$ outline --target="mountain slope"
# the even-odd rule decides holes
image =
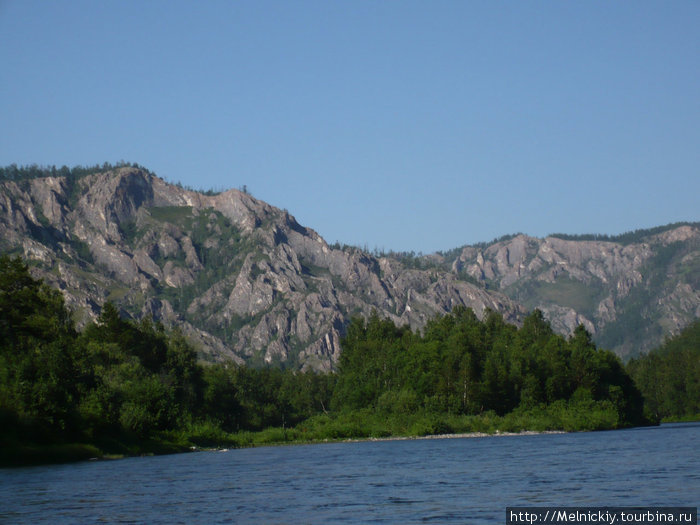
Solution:
[[[113,301],[134,318],[149,314],[166,324],[180,326],[207,360],[231,359],[256,365],[269,364],[324,370],[332,369],[339,356],[339,338],[352,315],[368,315],[373,309],[397,323],[420,329],[428,319],[462,304],[473,308],[480,317],[487,308],[502,312],[507,321],[518,322],[524,309],[504,295],[464,281],[448,271],[409,269],[395,259],[372,256],[354,248],[332,249],[317,233],[298,224],[292,216],[236,189],[209,196],[170,184],[140,168],[124,167],[82,177],[62,176],[0,182],[0,251],[24,256],[33,266],[35,273],[60,290],[80,321],[96,317],[104,301]]]
[[[481,318],[486,307],[501,312],[509,322],[518,323],[526,309],[540,308],[557,331],[568,336],[578,324],[584,324],[598,344],[624,357],[646,352],[700,316],[700,223],[675,224],[613,237],[555,235],[542,239],[521,235],[423,257],[404,254],[372,255],[352,247],[329,246],[317,233],[298,224],[291,215],[235,189],[212,196],[170,184],[137,166],[103,170],[59,170],[54,177],[35,169],[31,179],[5,168],[0,183],[0,252],[20,255],[29,261],[37,275],[61,290],[79,322],[96,317],[104,301],[112,301],[134,318],[149,315],[169,326],[179,326],[195,344],[204,360],[228,359],[255,365],[272,364],[296,368],[328,370],[338,361],[340,336],[352,315],[368,315],[373,310],[397,323],[420,329],[427,320],[458,305],[471,306]]]
[[[700,315],[700,223],[687,223],[640,231],[601,240],[593,240],[555,236],[539,239],[522,235],[478,247],[465,247],[454,257],[445,261],[456,275],[466,274],[491,289],[498,290],[529,308],[540,308],[559,332],[570,332],[579,324],[584,324],[600,345],[615,350],[621,357],[643,353],[660,344],[664,337],[675,334]]]

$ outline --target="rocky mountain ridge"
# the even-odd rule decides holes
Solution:
[[[583,324],[603,347],[614,349],[619,355],[626,356],[645,352],[661,343],[664,337],[674,335],[700,315],[700,224],[671,225],[658,233],[641,231],[635,236],[630,234],[609,240],[584,240],[560,238],[555,236],[540,239],[521,235],[483,247],[464,247],[451,262],[451,269],[456,274],[464,273],[491,289],[498,290],[530,309],[541,309],[559,332],[570,332],[577,324]]]
[[[62,291],[69,306],[82,321],[96,317],[104,301],[112,301],[133,317],[149,315],[169,326],[178,326],[192,339],[203,357],[210,360],[230,359],[255,365],[270,364],[324,370],[332,369],[340,352],[339,340],[351,315],[370,315],[372,309],[396,322],[418,329],[437,314],[449,311],[456,305],[467,305],[481,315],[487,308],[502,312],[507,321],[518,322],[525,310],[501,293],[490,292],[444,271],[407,269],[395,259],[374,257],[355,248],[333,249],[315,232],[298,224],[291,215],[235,189],[211,196],[183,189],[137,168],[125,167],[80,178],[46,177],[0,183],[0,248],[3,253],[18,254],[30,261],[36,274]]]
[[[517,323],[528,309],[541,308],[558,332],[569,335],[578,324],[584,324],[600,344],[624,356],[646,351],[700,316],[700,226],[695,223],[676,225],[630,236],[597,240],[550,236],[543,240],[519,234],[499,241],[409,260],[394,256],[373,255],[352,247],[329,246],[316,232],[297,223],[292,216],[237,189],[210,195],[170,184],[139,167],[126,166],[84,176],[50,176],[0,181],[0,252],[23,256],[32,265],[34,273],[61,290],[80,323],[96,317],[104,301],[112,301],[134,318],[149,315],[169,326],[178,326],[192,339],[204,359],[217,361],[228,359],[257,366],[268,364],[316,370],[332,370],[340,351],[339,341],[351,316],[370,314],[373,310],[397,323],[420,329],[429,319],[458,305],[471,306],[480,317],[487,308],[501,312],[509,322]]]

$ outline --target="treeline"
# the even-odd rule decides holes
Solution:
[[[0,181],[13,181],[17,182],[32,179],[48,177],[65,177],[69,179],[79,179],[91,175],[104,172],[123,167],[132,167],[151,173],[150,171],[136,163],[120,161],[115,164],[107,162],[90,166],[84,166],[78,165],[71,167],[64,165],[60,167],[56,167],[55,165],[45,166],[35,164],[19,166],[15,163],[8,166],[0,167]]]
[[[441,256],[450,263],[454,261],[461,254],[464,249],[468,247],[472,248],[485,249],[495,244],[511,240],[521,235],[525,235],[521,232],[516,232],[518,233],[507,234],[497,237],[489,241],[481,241],[468,245],[464,245],[447,250],[439,251],[436,253]]]
[[[97,321],[78,334],[59,292],[32,278],[23,261],[0,256],[0,451],[0,463],[18,460],[16,451],[27,449],[27,443],[44,450],[49,444],[86,443],[103,451],[127,454],[183,448],[183,444],[208,445],[221,439],[223,433],[291,426],[329,407],[335,376],[221,365],[204,367],[197,363],[196,354],[179,331],[167,335],[162,326],[147,319],[137,322],[122,319],[114,306],[107,303]],[[88,447],[87,453],[99,455]]]
[[[549,237],[555,237],[563,240],[580,241],[602,241],[619,243],[624,245],[642,242],[647,237],[659,234],[669,230],[684,226],[700,226],[699,222],[689,222],[683,221],[647,229],[638,229],[620,234],[616,235],[600,234],[572,234],[554,233],[549,235]]]
[[[116,307],[107,303],[97,320],[78,333],[59,293],[31,276],[23,261],[0,256],[0,463],[43,461],[101,455],[107,453],[132,454],[181,450],[194,446],[226,446],[285,441],[477,431],[578,430],[613,428],[644,423],[642,397],[616,356],[597,348],[581,326],[569,340],[555,334],[538,310],[527,316],[521,329],[505,323],[499,314],[489,311],[481,322],[471,310],[461,307],[428,323],[422,334],[373,315],[366,321],[355,318],[348,327],[337,372],[329,374],[237,366],[233,364],[199,365],[195,352],[180,332],[167,333],[162,326],[146,318],[138,322],[122,319]]]
[[[567,403],[609,411],[618,427],[643,423],[642,398],[617,357],[610,352],[597,349],[586,330],[581,325],[568,340],[554,333],[538,309],[525,318],[522,328],[505,323],[500,315],[492,311],[481,322],[470,308],[456,307],[452,313],[429,322],[421,336],[407,328],[397,328],[391,321],[372,316],[366,323],[356,318],[348,327],[339,364],[338,383],[333,394],[333,409],[341,411],[371,407],[390,412],[412,413],[418,410],[459,415],[476,415],[491,411],[503,415],[519,410],[540,409],[556,403]]]
[[[700,320],[696,320],[676,336],[668,340],[660,347],[646,355],[630,361],[627,368],[644,396],[647,410],[656,419],[697,419],[700,414]]]
[[[92,175],[126,167],[135,168],[155,177],[154,172],[134,162],[127,162],[122,160],[114,164],[107,162],[90,166],[78,165],[71,167],[65,165],[58,167],[54,165],[46,166],[35,164],[19,166],[15,163],[8,166],[0,166],[0,182],[5,181],[21,182],[39,178],[52,177],[65,177],[71,185],[82,178]],[[180,188],[210,196],[221,194],[224,189],[211,189],[204,190],[194,188],[188,185],[183,185],[179,180],[172,183]],[[244,184],[239,190],[249,195],[248,187]]]

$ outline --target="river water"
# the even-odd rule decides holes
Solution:
[[[256,448],[15,469],[0,469],[0,523],[188,523],[462,523],[505,523],[505,506],[697,506],[700,501],[700,422],[603,432],[340,443]]]

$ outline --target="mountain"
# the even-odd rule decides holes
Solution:
[[[486,309],[499,310],[507,321],[518,323],[525,309],[504,295],[466,281],[449,271],[410,268],[394,258],[376,257],[352,247],[330,247],[316,232],[300,225],[290,214],[234,189],[212,196],[169,184],[140,167],[126,166],[94,174],[6,178],[0,184],[0,252],[23,256],[30,263],[36,276],[62,291],[79,324],[95,318],[105,301],[111,301],[133,318],[149,315],[169,326],[178,326],[193,342],[204,359],[214,361],[229,359],[254,365],[272,364],[303,369],[331,370],[338,359],[342,332],[353,315],[368,315],[374,310],[398,324],[418,329],[431,318],[458,305],[471,306],[480,317]]]
[[[443,253],[417,257],[409,254],[371,254],[354,247],[329,246],[315,231],[301,225],[289,214],[236,189],[216,194],[193,191],[166,182],[137,165],[95,169],[30,170],[29,174],[7,169],[0,172],[0,253],[19,255],[29,261],[35,275],[61,290],[79,325],[95,318],[106,300],[120,306],[122,313],[138,319],[147,314],[171,327],[177,326],[193,341],[203,359],[213,361],[232,360],[257,366],[268,364],[301,369],[330,370],[338,361],[341,335],[353,315],[369,316],[373,310],[399,324],[421,329],[428,320],[459,305],[471,306],[480,318],[487,308],[500,312],[508,322],[518,324],[527,309],[540,308],[558,332],[568,335],[582,322],[598,344],[625,356],[646,352],[700,316],[700,223],[677,224],[613,237],[553,235],[542,239],[519,235]]]
[[[676,334],[700,315],[700,223],[681,223],[647,230],[641,230],[614,237],[553,235],[541,240],[521,234],[485,245],[464,247],[442,261],[457,275],[465,274],[492,290],[497,290],[529,309],[540,308],[559,333],[569,333],[579,324],[583,324],[594,336],[597,343],[625,357],[647,352],[661,343],[665,337]]]

